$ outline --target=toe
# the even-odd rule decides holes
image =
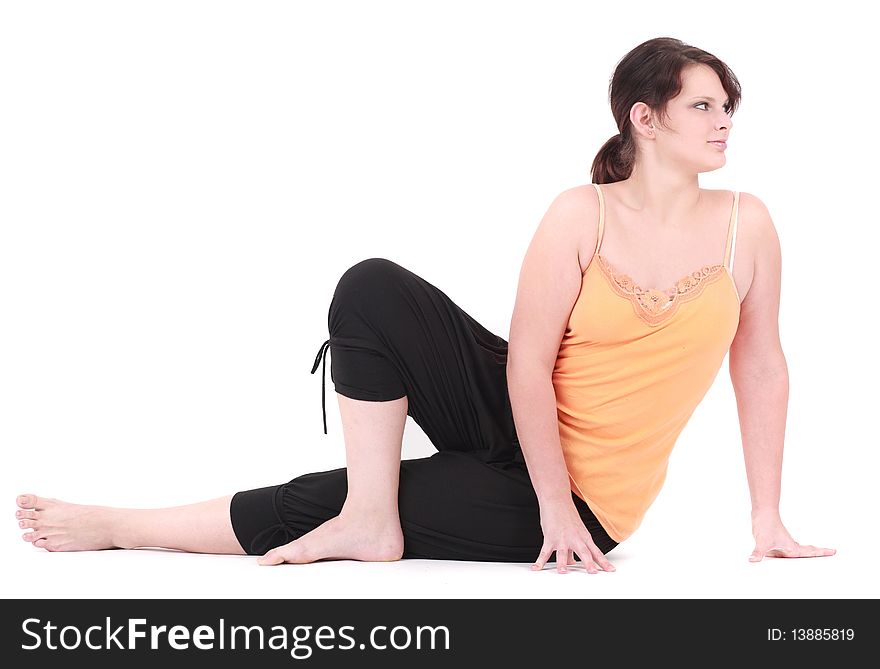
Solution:
[[[18,522],[20,528],[37,528],[37,521],[33,520],[22,520]]]
[[[258,558],[257,562],[261,565],[276,565],[282,563],[284,559],[280,552],[272,550],[266,554]]]
[[[35,509],[39,510],[45,508],[48,500],[33,494],[25,494],[18,496],[17,501],[19,506],[26,509]]]
[[[39,517],[38,512],[31,510],[20,510],[16,512],[16,518],[21,519],[38,519]]]

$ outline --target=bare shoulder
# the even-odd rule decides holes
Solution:
[[[589,217],[592,212],[598,215],[598,194],[594,186],[590,184],[585,184],[572,187],[561,192],[554,201],[554,205],[558,206],[566,214],[566,218],[571,219]]]
[[[598,239],[599,201],[596,188],[591,184],[585,184],[572,187],[561,192],[554,201],[552,207],[558,207],[565,229],[565,233],[577,247],[581,272],[584,272],[592,257],[592,249],[596,246]]]
[[[744,303],[754,284],[756,275],[760,272],[776,273],[781,262],[781,254],[778,235],[768,208],[764,202],[755,194],[741,191],[739,197],[739,206],[737,236],[737,246],[735,271],[742,282],[741,292]]]
[[[742,359],[748,368],[755,364],[756,359],[762,368],[777,364],[782,354],[780,347],[778,319],[781,293],[781,252],[778,235],[767,206],[761,199],[753,194],[740,192],[741,212],[740,221],[747,232],[749,245],[748,252],[750,263],[747,289],[743,295],[737,333],[731,348],[730,362],[732,372]]]
[[[749,247],[750,255],[754,256],[760,248],[770,245],[778,244],[778,236],[768,208],[764,202],[755,194],[746,192],[740,192],[739,200],[738,233]]]
[[[772,225],[768,208],[762,200],[756,195],[752,193],[740,191],[740,202],[739,206],[741,214],[747,219],[754,222],[758,225]]]

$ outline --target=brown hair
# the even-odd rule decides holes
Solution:
[[[742,92],[739,81],[727,65],[710,53],[671,37],[659,37],[647,41],[634,48],[619,61],[609,84],[609,98],[613,115],[620,132],[605,142],[594,159],[591,170],[592,182],[601,184],[617,182],[629,178],[635,162],[636,148],[629,119],[630,110],[635,103],[643,102],[661,118],[665,118],[667,103],[682,90],[682,72],[686,67],[696,64],[708,65],[716,72],[725,91],[729,97],[729,113],[733,115],[739,104]]]

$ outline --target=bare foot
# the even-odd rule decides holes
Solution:
[[[39,497],[33,494],[19,495],[16,499],[19,510],[15,512],[20,528],[33,528],[32,532],[23,533],[23,539],[32,543],[36,548],[43,548],[49,551],[74,551],[97,550],[116,548],[112,538],[113,510],[107,507],[81,505],[63,502],[56,499]]]
[[[391,522],[340,514],[324,523],[297,539],[285,545],[271,550],[256,560],[261,565],[277,565],[283,563],[308,563],[323,559],[348,559],[377,562],[401,560],[404,550],[403,535],[398,518]]]

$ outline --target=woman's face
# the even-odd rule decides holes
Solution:
[[[679,95],[669,101],[667,108],[667,117],[663,126],[653,122],[656,148],[659,153],[687,170],[699,173],[718,169],[726,163],[725,147],[710,143],[714,140],[727,140],[732,127],[727,95],[716,73],[709,66],[693,65],[683,70],[683,86]]]

